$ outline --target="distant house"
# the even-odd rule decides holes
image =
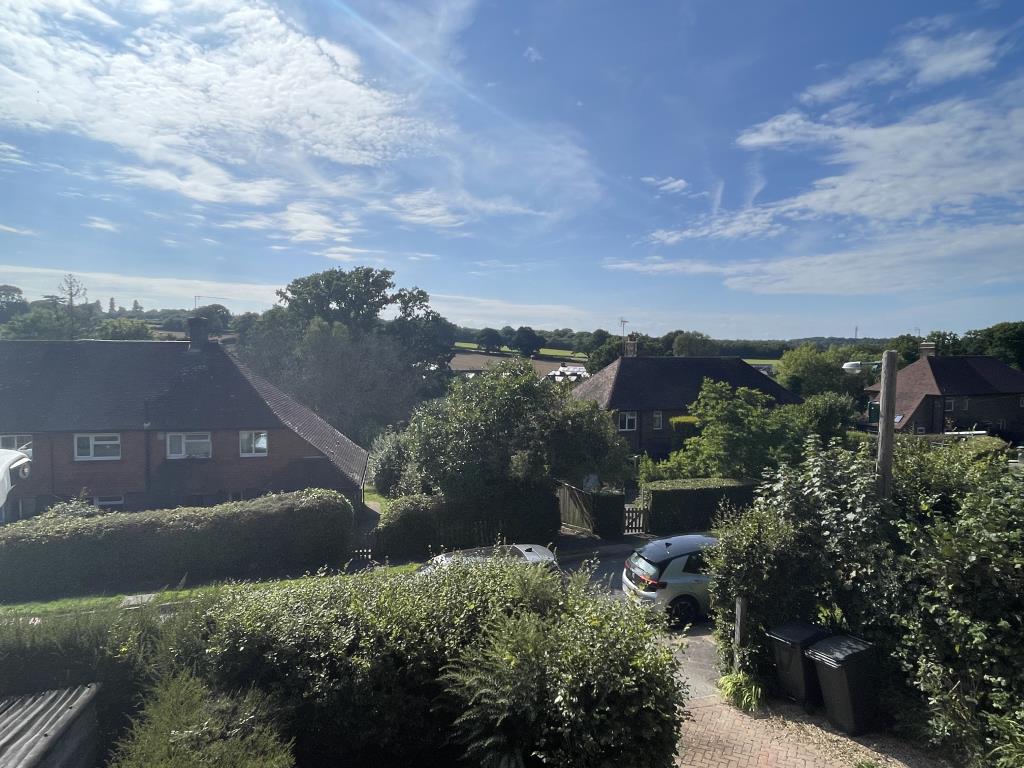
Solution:
[[[897,383],[895,427],[898,431],[923,434],[980,429],[990,431],[1012,441],[1024,441],[1024,373],[993,357],[985,356],[934,356],[934,345],[923,344],[921,358],[897,372]],[[871,399],[877,403],[880,387],[876,384],[866,389]]]
[[[190,325],[190,342],[122,341],[0,341],[0,448],[31,446],[33,462],[31,477],[15,486],[0,518],[8,521],[35,515],[53,502],[84,495],[102,508],[139,509],[208,504],[307,487],[334,488],[359,501],[368,453],[307,408],[248,369],[217,344],[208,341],[205,323],[197,318]]]
[[[696,400],[705,379],[727,382],[733,388],[745,387],[762,391],[780,404],[798,403],[801,399],[738,357],[627,357],[620,358],[591,376],[572,390],[572,397],[596,401],[601,408],[612,412],[620,433],[636,453],[646,453],[653,458],[663,458],[673,449],[669,418],[686,414],[688,406]]]

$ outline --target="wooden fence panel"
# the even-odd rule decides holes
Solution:
[[[593,498],[591,494],[562,482],[558,488],[557,494],[562,524],[570,527],[592,532],[594,527],[593,518]]]

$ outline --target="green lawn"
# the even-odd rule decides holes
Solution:
[[[109,596],[87,596],[59,599],[53,601],[0,605],[0,619],[42,617],[58,614],[67,614],[91,611],[110,611],[117,610],[126,595],[111,595]],[[159,591],[154,599],[152,605],[163,605],[180,602],[221,589],[231,581],[198,586],[190,589]],[[273,587],[297,583],[311,579],[320,578],[315,576],[305,576],[293,579],[260,581],[250,583]],[[409,563],[397,566],[387,566],[388,570],[394,572],[412,572],[420,563]]]
[[[373,502],[378,504],[382,512],[386,507],[388,499],[378,492],[372,484],[368,484],[364,486],[363,491],[364,502]]]
[[[752,365],[771,365],[776,366],[781,361],[778,359],[754,359],[744,358],[745,362]]]

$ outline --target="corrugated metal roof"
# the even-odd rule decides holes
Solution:
[[[89,684],[76,687],[42,692],[0,699],[0,765],[24,768],[34,766],[53,746],[88,706],[99,688],[99,684]]]

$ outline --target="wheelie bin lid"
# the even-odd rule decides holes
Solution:
[[[872,653],[874,649],[873,645],[861,639],[848,635],[836,635],[820,640],[804,651],[805,655],[809,658],[835,668],[843,666],[853,659],[867,653]]]
[[[774,626],[766,631],[767,637],[789,644],[805,648],[831,635],[830,631],[821,626],[801,621],[795,621]]]

